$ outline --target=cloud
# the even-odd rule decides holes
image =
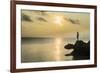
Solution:
[[[41,15],[47,15],[46,11],[40,11]]]
[[[47,22],[47,20],[45,18],[41,17],[37,17],[37,20],[45,22]]]
[[[27,15],[23,13],[22,12],[21,19],[21,20],[26,21],[32,21],[30,17]]]
[[[80,24],[79,20],[77,19],[68,18],[64,18],[65,20],[71,22],[73,24]]]
[[[45,12],[47,11],[34,11],[34,13],[41,15],[45,16],[43,15],[49,15]]]
[[[78,19],[71,19],[70,17],[69,21],[74,24],[80,24]]]

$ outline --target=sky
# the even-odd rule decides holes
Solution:
[[[59,12],[49,11],[42,11],[26,10],[21,10],[21,21],[22,37],[74,37],[76,36],[76,32],[79,32],[81,38],[85,39],[89,39],[90,33],[90,15],[89,13],[85,13],[79,12],[81,13],[76,12],[78,13],[72,12],[63,12],[57,11]]]

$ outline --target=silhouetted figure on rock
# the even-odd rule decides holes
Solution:
[[[77,32],[77,40],[79,40],[79,32]]]
[[[72,55],[74,60],[81,60],[90,59],[90,41],[88,41],[88,43],[83,42],[82,40],[78,40],[78,42],[77,40],[75,44],[71,44],[65,45],[65,47],[63,48],[68,49],[74,49],[74,50],[71,54],[67,54],[64,56],[67,56]]]
[[[89,43],[86,43],[81,40],[79,40],[79,33],[77,31],[77,39],[75,44],[68,44],[63,47],[66,49],[74,49],[71,54],[67,54],[64,56],[67,56],[72,55],[74,60],[81,60],[90,59],[90,41],[87,42]]]

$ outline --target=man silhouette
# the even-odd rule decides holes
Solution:
[[[79,40],[79,32],[77,32],[77,40]]]

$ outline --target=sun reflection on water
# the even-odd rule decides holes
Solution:
[[[60,38],[56,38],[55,41],[56,54],[55,57],[56,61],[60,61],[61,57],[60,54],[61,56],[61,49],[62,39]]]

